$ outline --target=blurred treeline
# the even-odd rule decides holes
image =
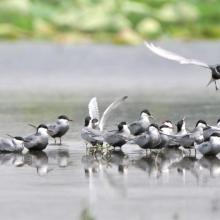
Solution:
[[[216,38],[220,38],[220,0],[0,0],[0,39],[37,39],[58,41],[65,42],[106,42],[134,44],[139,43],[144,39],[152,39],[164,37],[180,38],[185,39]]]

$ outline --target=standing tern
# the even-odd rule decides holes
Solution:
[[[103,141],[102,132],[93,128],[93,124],[97,122],[97,119],[91,119],[90,115],[85,118],[85,122],[84,126],[81,131],[81,135],[82,139],[86,142],[86,147],[89,144],[93,145],[91,146],[102,145],[103,143]]]
[[[51,124],[47,125],[48,129],[48,133],[53,139],[54,137],[55,143],[56,145],[56,138],[59,138],[60,140],[60,146],[62,143],[62,139],[61,141],[62,136],[64,136],[67,132],[69,129],[69,122],[74,120],[68,118],[66,115],[63,115],[59,116],[56,122]]]
[[[217,155],[220,151],[220,133],[214,133],[208,138],[210,139],[200,144],[197,144],[195,143],[196,150],[197,148],[201,154],[204,155]]]
[[[156,46],[152,43],[146,42],[145,40],[145,43],[146,47],[152,51],[154,53],[162,57],[167,59],[176,61],[180,63],[181,64],[190,64],[199,66],[205,68],[209,69],[211,72],[211,78],[207,85],[208,86],[212,83],[214,82],[215,84],[215,89],[218,90],[217,82],[216,81],[220,79],[220,66],[219,64],[213,65],[209,65],[205,63],[195,59],[189,59],[174,53]]]
[[[155,148],[160,144],[161,140],[160,136],[159,129],[158,125],[154,124],[152,124],[148,127],[147,132],[145,132],[140,135],[135,137],[130,143],[135,144],[136,144],[140,147],[146,150]]]
[[[129,130],[126,122],[122,122],[118,124],[118,130],[106,132],[104,135],[104,138],[105,142],[111,146],[115,148],[115,147],[119,147],[120,148],[125,144],[126,144],[130,135],[130,130]]]
[[[24,145],[27,149],[32,150],[43,150],[47,147],[48,143],[49,136],[48,135],[48,127],[44,124],[40,124],[37,128],[37,129],[36,133],[28,136],[24,138]]]
[[[129,128],[132,135],[139,135],[145,132],[148,127],[151,123],[150,122],[150,118],[154,118],[153,117],[149,111],[149,110],[146,109],[142,111],[140,115],[140,120],[138,121],[132,122],[134,123],[129,124]]]

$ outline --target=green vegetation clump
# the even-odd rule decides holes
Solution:
[[[143,39],[154,39],[164,37],[169,37],[185,39],[199,39],[208,38],[215,39],[220,38],[220,15],[219,11],[220,7],[220,0],[187,0],[183,1],[175,0],[63,0],[0,0],[0,39],[28,39],[49,40],[61,42],[107,42],[125,44],[137,44],[143,41]]]
[[[80,217],[80,220],[95,220],[95,219],[92,215],[89,209],[88,208],[84,208],[86,209],[83,209]]]

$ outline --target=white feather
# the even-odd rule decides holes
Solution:
[[[181,56],[169,51],[163,49],[159,47],[154,46],[154,44],[150,43],[149,43],[145,41],[145,45],[153,52],[158,55],[164,58],[165,58],[179,62],[181,64],[191,64],[204,67],[207,68],[209,68],[209,65],[198,60],[185,58],[186,57]]]
[[[121,104],[127,99],[127,96],[125,96],[116,100],[111,104],[107,107],[102,116],[99,124],[100,130],[103,131],[105,124],[107,120],[108,119],[110,114],[112,110],[116,108]]]
[[[89,116],[93,119],[97,118],[95,119],[99,120],[99,110],[98,106],[97,99],[96,97],[93,97],[90,101],[88,105],[89,112]]]

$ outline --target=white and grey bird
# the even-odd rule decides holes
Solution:
[[[217,126],[212,126],[208,125],[206,121],[204,120],[200,120],[197,122],[197,126],[199,126],[203,128],[203,132],[204,140],[205,141],[209,140],[210,136],[214,133],[219,133],[220,135],[220,128]]]
[[[118,124],[118,128],[117,130],[109,131],[104,134],[104,139],[106,143],[115,148],[115,147],[119,147],[120,148],[127,143],[128,140],[130,136],[130,131],[126,122],[122,122]]]
[[[62,115],[58,117],[56,122],[51,124],[49,124],[47,125],[48,129],[48,133],[53,139],[54,137],[55,143],[56,145],[56,138],[59,138],[60,140],[60,146],[62,143],[62,139],[60,138],[66,134],[69,129],[70,122],[74,120],[70,119],[65,115]]]
[[[145,132],[150,124],[151,124],[150,119],[150,118],[154,118],[153,117],[149,111],[150,110],[144,109],[146,110],[141,111],[140,116],[140,120],[133,122],[129,124],[129,128],[132,135],[139,135]]]
[[[172,137],[174,142],[179,144],[179,146],[181,146],[187,149],[193,149],[194,147],[194,143],[198,143],[199,144],[203,142],[204,140],[203,132],[204,128],[203,124],[200,123],[200,119],[196,124],[195,128],[189,133],[181,135],[178,134],[174,135],[169,135],[167,136]]]
[[[86,147],[89,144],[93,145],[91,146],[102,145],[104,140],[103,139],[102,135],[103,133],[99,130],[95,130],[97,129],[93,128],[93,125],[97,123],[99,121],[96,119],[91,119],[90,115],[85,118],[85,122],[84,126],[81,131],[81,135],[82,139],[86,142]]]
[[[93,97],[90,101],[88,105],[89,113],[90,118],[91,116],[91,120],[96,119],[97,119],[96,123],[95,120],[92,125],[93,130],[94,129],[97,129],[103,131],[105,127],[107,121],[109,117],[111,112],[124,102],[128,97],[129,96],[124,96],[124,97],[117,99],[112,103],[108,106],[104,112],[100,118],[100,116],[98,104],[97,99],[96,97]]]
[[[148,127],[147,131],[133,138],[134,139],[130,141],[130,143],[135,144],[136,144],[140,147],[146,150],[150,149],[154,149],[155,148],[160,144],[161,140],[160,136],[159,129],[158,125],[157,125],[153,123]]]
[[[7,135],[11,137],[11,139],[5,138],[1,138],[0,141],[0,152],[22,152],[24,149],[24,139],[22,137],[16,136],[14,137],[10,135]]]
[[[172,138],[168,136],[174,134],[173,125],[171,121],[167,120],[168,121],[163,122],[161,126],[159,128],[161,141],[159,145],[158,144],[158,148],[160,148],[167,147],[172,145]],[[173,145],[175,144],[177,143],[173,143]]]
[[[36,133],[28,136],[24,138],[24,145],[27,149],[32,150],[43,150],[47,147],[48,143],[49,136],[48,133],[48,127],[44,124],[40,124],[37,128],[37,129]]]
[[[215,84],[215,89],[218,90],[217,84],[216,81],[220,79],[220,64],[214,65],[209,65],[205,63],[195,59],[189,59],[174,53],[156,46],[152,43],[145,42],[146,47],[148,48],[154,53],[164,58],[175,61],[179,62],[181,64],[190,64],[199,66],[210,70],[212,75],[211,74],[211,78],[207,85],[208,86],[212,83],[214,82]]]
[[[177,122],[176,127],[177,127],[177,131],[176,135],[180,136],[188,134],[187,133],[186,127],[185,116],[184,118]]]
[[[208,138],[210,139],[200,144],[196,144],[195,142],[195,146],[202,155],[217,155],[220,151],[220,133],[214,133]]]

